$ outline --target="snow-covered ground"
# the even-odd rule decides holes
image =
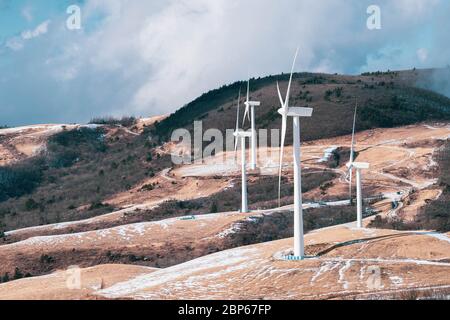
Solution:
[[[414,257],[376,256],[385,251],[386,240],[393,247],[400,245],[395,236],[403,234],[390,231],[392,238],[384,236],[386,231],[374,230],[381,238],[366,239],[367,244],[356,242],[363,235],[357,230],[350,230],[341,225],[330,228],[321,229],[307,235],[306,240],[308,244],[339,239],[343,243],[348,243],[345,255],[353,256],[360,252],[370,243],[371,249],[378,248],[375,254],[358,254],[362,257],[333,256],[328,254],[299,261],[287,261],[281,258],[287,252],[292,250],[291,243],[292,239],[288,239],[233,249],[206,256],[150,274],[136,277],[132,280],[119,283],[107,289],[98,291],[98,295],[109,298],[156,299],[191,299],[202,298],[219,299],[230,298],[239,299],[244,297],[254,299],[261,297],[280,299],[321,298],[345,296],[349,294],[388,291],[420,287],[426,285],[430,287],[448,285],[443,277],[450,268],[450,263],[431,259],[420,258],[427,253]],[[377,268],[388,276],[381,278],[376,288],[370,288],[370,279]],[[425,251],[434,249],[427,248],[427,243],[422,243]],[[414,234],[409,234],[409,241],[414,241]],[[442,244],[441,251],[434,258],[442,257]],[[402,273],[406,265],[408,273]]]
[[[242,248],[225,251],[191,261],[166,269],[155,272],[154,277],[150,274],[137,277],[133,280],[117,284],[107,289],[98,292],[99,294],[109,298],[116,298],[128,295],[147,288],[157,286],[181,278],[187,277],[183,284],[189,283],[192,287],[197,279],[198,282],[203,277],[213,277],[226,274],[237,270],[235,266],[247,260],[249,256],[258,252],[256,249]],[[208,270],[214,267],[222,270],[209,275]],[[239,268],[244,269],[247,265],[241,265]],[[142,298],[151,298],[150,294]]]
[[[426,235],[437,239],[443,241],[450,243],[450,238],[447,234],[435,232],[417,232],[416,234],[422,235]]]
[[[22,233],[33,232],[37,232],[45,230],[58,230],[79,225],[86,225],[97,222],[101,220],[107,220],[109,217],[122,216],[125,214],[136,210],[151,209],[156,206],[152,205],[151,206],[143,204],[144,205],[137,205],[117,211],[100,216],[86,219],[85,220],[81,220],[66,222],[37,226],[19,229],[6,232],[5,231],[5,235],[13,235]]]
[[[317,159],[317,163],[323,163],[328,161],[331,157],[333,153],[334,152],[336,151],[338,147],[337,146],[333,146],[328,148],[324,151],[324,153],[323,157],[318,160]]]
[[[65,128],[67,129],[82,128],[96,129],[97,128],[102,127],[102,125],[92,124],[75,124],[77,125],[69,124],[50,124],[46,125],[34,125],[18,127],[2,129],[0,129],[0,135],[16,134],[25,133],[31,130],[36,130],[45,131],[46,134],[52,134],[57,133],[61,131]]]
[[[57,132],[61,130],[62,130],[64,125],[31,125],[29,126],[18,127],[12,128],[0,129],[0,135],[14,134],[23,133],[30,130],[43,130]]]

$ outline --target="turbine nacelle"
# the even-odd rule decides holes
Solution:
[[[291,107],[287,108],[279,108],[278,113],[284,117],[311,117],[313,112],[313,108],[301,107]]]
[[[247,101],[244,103],[246,107],[257,107],[261,105],[261,102],[257,101],[248,101],[247,103]]]
[[[359,162],[350,162],[345,165],[350,169],[352,168],[359,169],[368,169],[370,168],[370,164],[369,163]]]
[[[236,131],[232,134],[236,137],[243,138],[249,138],[253,135],[252,134],[250,131],[238,130],[239,131]]]

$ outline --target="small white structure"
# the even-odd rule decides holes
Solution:
[[[234,133],[235,139],[235,152],[236,154],[239,141],[241,142],[241,160],[242,180],[241,185],[242,183],[241,206],[241,213],[248,213],[248,208],[247,185],[246,162],[246,139],[252,137],[252,133],[247,131],[241,130],[239,127],[240,95],[240,91],[239,94],[237,109],[236,128]]]
[[[283,158],[285,139],[287,128],[287,121],[288,117],[293,117],[293,143],[294,171],[294,256],[295,260],[304,258],[304,236],[303,223],[302,204],[301,181],[301,154],[300,131],[300,117],[312,117],[313,108],[295,107],[289,107],[289,102],[293,73],[298,53],[298,48],[297,50],[292,67],[286,98],[283,100],[278,83],[277,81],[277,88],[280,101],[281,107],[278,111],[282,117],[282,131],[280,155],[279,176],[279,204],[281,207],[281,178],[283,162]]]
[[[262,104],[258,101],[250,101],[250,80],[248,80],[247,87],[247,95],[245,105],[246,107],[243,121],[245,122],[246,116],[251,122],[251,155],[250,166],[251,170],[255,170],[257,165],[257,136],[255,118],[255,107],[258,107]]]

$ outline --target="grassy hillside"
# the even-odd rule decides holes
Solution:
[[[302,135],[304,140],[309,140],[337,136],[351,133],[352,117],[356,99],[360,106],[358,114],[358,131],[378,127],[391,127],[409,124],[427,120],[450,120],[450,99],[444,96],[425,89],[420,89],[415,86],[419,78],[423,81],[424,76],[430,71],[411,71],[370,73],[359,76],[349,76],[303,73],[296,73],[294,77],[291,100],[291,106],[308,106],[314,108],[313,118],[309,119],[302,119]],[[170,139],[171,132],[175,129],[183,127],[192,130],[192,123],[197,120],[203,120],[203,129],[216,128],[223,132],[227,129],[233,129],[235,125],[236,102],[239,89],[246,90],[246,82],[237,82],[209,92],[196,99],[153,127],[152,133],[166,140]],[[283,94],[287,88],[288,74],[251,80],[251,99],[262,101],[262,106],[256,110],[257,128],[275,129],[280,127],[281,121],[276,109],[280,107],[276,91],[276,80],[280,81]],[[288,128],[287,143],[291,144],[291,124]]]
[[[436,200],[429,203],[425,207],[421,208],[413,222],[405,222],[399,219],[393,219],[377,217],[371,224],[372,227],[377,228],[387,228],[401,230],[436,230],[440,232],[450,232],[450,213],[448,209],[450,201],[450,139],[445,144],[435,155],[435,159],[439,166],[439,179],[438,183],[443,191],[441,196]]]
[[[116,127],[102,127],[95,129],[83,128],[71,131],[67,130],[52,136],[47,143],[47,150],[36,157],[23,162],[5,167],[0,167],[0,228],[12,229],[16,228],[92,217],[115,209],[103,203],[104,199],[119,192],[127,190],[144,179],[171,165],[170,158],[166,156],[162,157],[157,156],[154,150],[155,145],[142,136],[131,135]]]
[[[417,222],[418,225],[426,229],[435,230],[446,232],[450,231],[450,214],[449,210],[450,196],[450,140],[446,144],[437,155],[437,159],[440,166],[440,173],[439,184],[443,189],[443,193],[439,199],[432,202],[422,210],[418,217]]]

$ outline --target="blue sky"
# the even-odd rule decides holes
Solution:
[[[163,0],[153,1],[129,0],[0,0],[0,124],[17,125],[37,123],[85,122],[94,116],[111,115],[118,116],[125,115],[146,116],[170,113],[207,90],[251,76],[264,76],[288,71],[291,59],[298,44],[301,49],[297,71],[335,72],[355,74],[366,71],[447,66],[450,62],[449,29],[450,0],[245,0]],[[81,7],[82,29],[74,31],[66,29],[67,7],[75,3]],[[367,30],[367,6],[377,4],[381,9],[382,30]]]

